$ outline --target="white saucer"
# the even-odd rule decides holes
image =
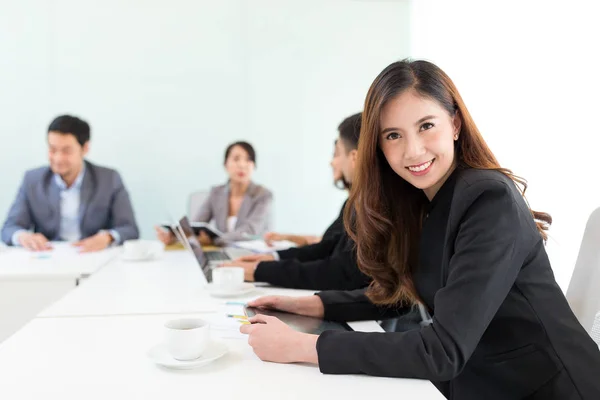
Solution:
[[[250,293],[255,290],[255,286],[251,283],[246,282],[236,288],[232,289],[228,289],[217,286],[215,286],[211,283],[207,284],[207,289],[210,295],[214,297],[232,297],[241,296]]]
[[[169,353],[165,344],[158,344],[150,349],[146,355],[157,364],[168,368],[181,370],[198,368],[206,365],[220,358],[228,352],[228,347],[222,342],[211,341],[206,351],[198,358],[194,360],[182,361],[174,359]]]

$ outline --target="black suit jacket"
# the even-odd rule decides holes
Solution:
[[[343,222],[343,217],[345,206],[347,202],[346,200],[343,204],[338,216],[326,230],[320,242],[310,245],[299,247],[295,247],[277,252],[280,260],[287,260],[296,259],[302,262],[319,260],[328,257],[333,253],[341,250],[341,248],[337,247],[341,238],[345,233]]]
[[[433,317],[433,324],[417,330],[399,333],[324,332],[317,342],[320,370],[325,373],[362,373],[382,376],[430,379],[450,399],[537,399],[541,400],[600,399],[600,352],[571,311],[561,290],[556,283],[542,241],[526,203],[512,181],[500,172],[469,169],[459,169],[453,173],[431,202],[421,235],[418,269],[414,277],[417,290]],[[325,318],[336,320],[377,319],[398,315],[403,309],[377,307],[368,302],[362,291],[349,292],[323,292],[319,294],[325,306]]]
[[[325,240],[332,238],[344,233],[345,231],[344,225],[343,218],[344,211],[347,200],[345,200],[338,216],[322,235],[322,239]]]
[[[351,290],[365,287],[370,283],[370,279],[357,268],[354,245],[343,230],[343,216],[344,204],[339,216],[328,229],[329,235],[325,235],[321,242],[311,245],[278,252],[280,260],[259,263],[254,274],[255,281],[266,282],[275,286],[304,289],[319,290]]]

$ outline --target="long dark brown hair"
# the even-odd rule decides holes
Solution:
[[[509,170],[502,168],[482,137],[452,80],[438,67],[430,62],[403,60],[390,65],[379,74],[369,89],[364,106],[356,172],[344,218],[346,229],[356,245],[358,266],[360,270],[374,279],[366,294],[376,304],[416,303],[419,299],[413,280],[413,275],[418,263],[418,250],[424,211],[428,201],[424,193],[400,177],[392,170],[379,147],[380,117],[383,107],[391,100],[407,90],[413,90],[419,95],[436,101],[452,116],[457,115],[462,120],[461,129],[455,147],[455,162],[458,168],[472,168],[501,171],[515,182],[524,196],[527,185],[525,180],[516,176]],[[531,211],[542,239],[547,240],[546,231],[551,223],[551,217],[545,213]]]

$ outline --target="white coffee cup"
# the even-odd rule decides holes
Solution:
[[[131,260],[143,260],[160,258],[164,251],[164,244],[157,240],[148,240],[137,239],[125,241],[123,245],[125,258]]]
[[[243,285],[244,281],[244,269],[241,267],[222,267],[213,269],[212,274],[212,281],[213,285],[223,289],[232,290],[238,289]]]
[[[182,361],[194,360],[200,357],[206,349],[209,343],[210,326],[207,322],[201,319],[193,318],[184,318],[182,319],[174,319],[166,322],[164,326],[165,328],[165,343],[168,351],[173,358]]]

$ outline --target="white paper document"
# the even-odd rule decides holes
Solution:
[[[51,242],[52,247],[50,250],[37,252],[31,251],[18,247],[11,247],[0,253],[0,274],[11,275],[16,275],[32,273],[38,273],[59,274],[63,273],[84,274],[91,274],[114,258],[121,252],[121,248],[109,248],[101,251],[88,253],[80,253],[79,249],[70,243],[62,242]]]
[[[233,246],[237,247],[257,253],[271,253],[277,251],[284,250],[296,246],[295,243],[286,240],[273,242],[271,246],[267,245],[267,243],[263,240],[250,240],[248,241],[239,241],[234,243]]]

